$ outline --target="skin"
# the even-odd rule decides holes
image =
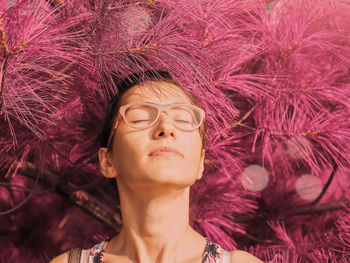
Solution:
[[[136,130],[128,126],[123,120],[119,121],[116,133],[114,137],[112,150],[108,152],[106,148],[99,149],[100,169],[103,175],[108,178],[116,178],[119,191],[123,225],[120,233],[111,240],[107,247],[104,259],[104,263],[153,262],[201,262],[204,252],[206,240],[189,226],[189,187],[202,177],[204,166],[205,151],[202,147],[202,139],[199,133],[199,129],[192,131],[181,131],[174,126],[170,117],[164,111],[155,125],[144,130]],[[176,85],[160,81],[152,82],[152,89],[145,83],[134,86],[125,93],[122,98],[122,105],[143,102],[153,102],[162,104],[173,103],[191,103],[191,101],[183,91]],[[263,262],[246,252],[238,250],[231,254],[231,262]],[[168,146],[176,148],[182,156],[174,155],[149,156],[149,153],[162,146]],[[54,263],[67,262],[68,256],[64,253],[50,262]],[[161,93],[155,92],[154,87]]]

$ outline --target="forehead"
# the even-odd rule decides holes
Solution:
[[[148,81],[134,86],[127,91],[122,97],[121,101],[121,105],[143,102],[170,103],[191,103],[191,100],[187,94],[178,86],[174,84],[168,82],[162,81]]]

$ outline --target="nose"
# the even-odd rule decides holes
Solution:
[[[172,120],[170,116],[166,114],[162,113],[161,113],[157,122],[155,125],[155,128],[153,133],[153,137],[157,139],[158,138],[165,137],[163,138],[171,137],[175,138],[175,128]]]

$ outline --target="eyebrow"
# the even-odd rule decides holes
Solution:
[[[180,104],[190,104],[187,102],[177,102],[179,101],[163,104],[162,104],[150,101],[142,101],[138,103],[147,103],[155,105],[163,106],[167,106]],[[125,103],[121,104],[121,106],[125,106],[124,105],[136,103],[137,102],[123,102]]]
[[[146,101],[146,103],[148,103],[160,106],[169,106],[175,104],[185,104],[187,103],[175,102],[171,103],[163,104],[152,102]]]

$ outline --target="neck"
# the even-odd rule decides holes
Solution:
[[[152,189],[142,189],[132,190],[121,183],[118,184],[121,206],[123,226],[118,236],[110,242],[110,246],[114,246],[114,253],[123,254],[133,261],[138,262],[183,262],[185,258],[192,257],[193,253],[202,254],[198,250],[198,244],[202,244],[204,250],[205,243],[205,239],[202,237],[189,226],[189,187],[180,189],[169,189],[164,192],[164,186],[158,192],[152,186]],[[109,250],[112,252],[113,247]],[[196,248],[193,247],[196,243]]]

